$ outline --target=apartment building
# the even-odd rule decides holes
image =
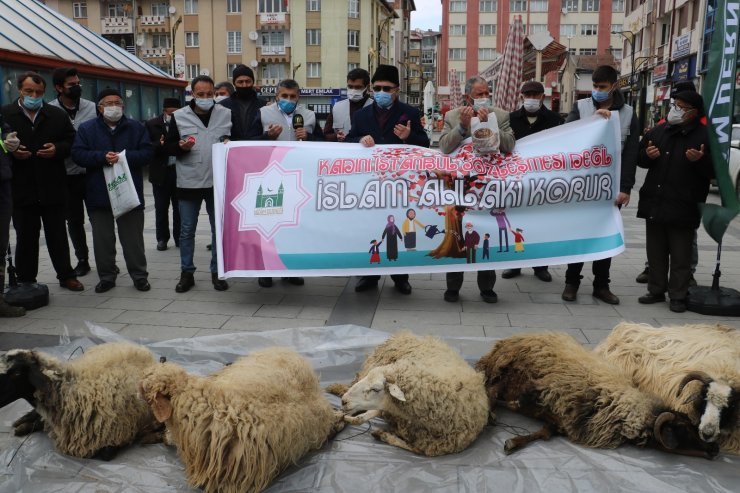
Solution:
[[[435,90],[438,85],[438,70],[439,48],[441,36],[440,32],[429,29],[426,31],[419,31],[422,37],[421,46],[422,46],[421,57],[421,61],[423,84],[422,90],[426,86],[426,82],[430,81],[435,85]]]

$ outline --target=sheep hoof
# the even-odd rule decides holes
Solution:
[[[13,425],[15,436],[24,436],[43,429],[43,418],[34,410],[32,410],[11,424]]]
[[[509,439],[505,441],[504,451],[506,455],[509,455],[514,452],[518,448],[514,441],[510,439]]]

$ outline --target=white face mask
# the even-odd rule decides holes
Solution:
[[[114,122],[118,122],[122,118],[123,114],[123,108],[119,106],[112,106],[110,107],[104,107],[103,114],[104,118],[109,121]]]
[[[195,102],[196,106],[202,110],[207,111],[211,109],[214,106],[215,102],[213,98],[195,98]]]
[[[357,102],[359,101],[364,97],[365,91],[364,89],[347,89],[347,95],[349,100],[353,102]]]
[[[527,98],[523,100],[523,106],[526,112],[531,113],[536,113],[540,108],[542,102],[538,99],[533,99]]]
[[[685,114],[684,110],[680,109],[674,106],[669,112],[666,118],[667,122],[672,125],[680,125],[683,121]]]
[[[222,95],[218,96],[215,96],[214,101],[217,103],[219,103],[224,100],[228,98],[228,96]]]
[[[479,98],[477,99],[473,99],[473,107],[476,111],[477,110],[481,108],[487,108],[489,105],[489,99],[487,98]]]
[[[164,118],[165,123],[170,123],[171,119],[171,115],[165,113]]]

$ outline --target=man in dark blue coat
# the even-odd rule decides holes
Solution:
[[[429,147],[430,143],[429,138],[422,126],[419,112],[416,108],[398,101],[400,83],[398,70],[395,66],[387,65],[379,65],[371,80],[374,101],[372,105],[367,106],[355,112],[352,118],[351,128],[345,139],[346,142],[358,142],[367,147],[388,144],[407,144],[425,147]],[[365,291],[376,287],[380,276],[362,276],[355,287],[355,291]],[[409,283],[407,274],[391,275],[398,291],[404,294],[410,294],[412,289]]]
[[[127,269],[136,289],[143,291],[149,291],[148,274],[143,235],[144,223],[144,203],[142,167],[148,164],[154,154],[149,134],[143,124],[123,116],[124,104],[120,93],[114,89],[104,89],[97,97],[98,118],[83,123],[79,128],[72,149],[72,156],[75,162],[86,169],[86,193],[88,213],[92,227],[94,254],[100,281],[95,288],[96,293],[102,293],[114,288],[117,275],[115,262],[116,254],[116,237],[114,224],[116,225]],[[139,206],[115,219],[112,210],[103,169],[118,162],[121,151],[126,151],[125,155],[140,202]]]

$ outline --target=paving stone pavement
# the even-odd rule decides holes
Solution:
[[[474,275],[467,274],[459,302],[446,304],[442,298],[445,287],[444,274],[411,275],[413,294],[406,296],[397,293],[388,277],[382,278],[378,291],[354,293],[355,278],[345,277],[307,278],[305,286],[299,287],[277,280],[273,288],[261,289],[255,279],[231,279],[229,291],[219,292],[213,290],[207,270],[210,253],[205,249],[211,238],[204,209],[196,239],[196,285],[190,292],[179,294],[173,289],[179,278],[179,252],[170,241],[170,249],[161,252],[156,250],[153,202],[150,185],[146,183],[145,239],[151,292],[137,292],[128,276],[119,247],[119,264],[122,269],[115,288],[103,294],[96,294],[93,289],[98,280],[94,265],[91,273],[79,279],[85,284],[84,292],[72,293],[59,287],[42,236],[39,281],[50,285],[51,304],[15,319],[0,319],[0,348],[54,346],[65,329],[70,335],[85,332],[85,322],[91,322],[114,331],[134,341],[151,341],[194,337],[242,331],[262,331],[283,328],[312,327],[350,323],[390,332],[408,328],[416,333],[496,339],[524,331],[565,330],[589,347],[595,345],[622,319],[657,325],[702,322],[721,322],[740,327],[737,319],[707,316],[689,312],[678,314],[669,311],[666,303],[639,305],[637,299],[647,288],[634,282],[645,261],[644,221],[635,218],[638,193],[634,191],[631,204],[622,211],[627,244],[626,251],[613,260],[611,289],[622,301],[614,307],[591,297],[591,276],[589,264],[584,268],[584,278],[577,302],[569,303],[559,299],[564,283],[565,266],[551,266],[553,282],[545,284],[534,277],[531,269],[523,269],[523,276],[510,280],[498,278],[495,288],[500,300],[495,304],[482,303],[476,287]],[[721,286],[740,289],[740,220],[736,219],[724,237]],[[700,261],[695,277],[702,286],[711,284],[717,247],[701,228],[699,234]],[[708,200],[718,204],[719,196],[713,191]],[[644,173],[639,171],[637,183],[642,183]],[[88,244],[93,244],[88,223]]]

